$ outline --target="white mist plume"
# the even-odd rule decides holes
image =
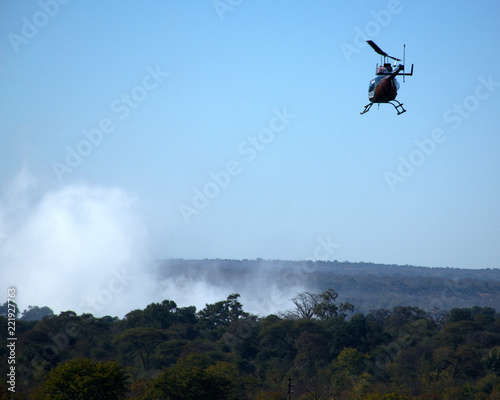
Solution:
[[[291,299],[301,292],[305,290],[303,285],[295,279],[290,279],[289,275],[294,275],[294,273],[280,269],[270,269],[258,263],[252,263],[252,269],[245,269],[238,272],[237,267],[229,271],[227,262],[212,260],[207,261],[177,260],[167,260],[158,264],[158,269],[156,273],[159,284],[158,288],[160,297],[167,299],[174,300],[178,306],[186,306],[195,305],[198,310],[204,308],[206,304],[211,304],[226,299],[231,293],[238,293],[244,310],[253,314],[263,316],[288,310],[293,306]]]
[[[146,230],[134,211],[134,200],[120,189],[80,184],[72,184],[56,190],[46,191],[36,197],[36,180],[29,172],[27,168],[23,168],[4,191],[0,203],[0,280],[5,288],[13,286],[17,288],[16,300],[22,312],[28,305],[47,306],[58,312],[70,309],[78,313],[87,312],[97,315],[123,315],[131,310],[148,304],[148,280],[145,276],[147,263],[146,241],[147,237]]]
[[[228,279],[222,274],[213,275],[217,270],[188,273],[184,267],[176,271],[163,270],[161,275],[151,261],[147,230],[135,210],[135,200],[120,189],[84,184],[71,184],[47,191],[25,166],[0,193],[0,280],[6,297],[8,287],[17,287],[16,301],[21,312],[30,306],[49,306],[56,314],[68,310],[100,316],[109,315],[122,317],[132,310],[145,308],[150,303],[169,299],[184,307],[194,305],[199,310],[209,304],[224,300],[232,293],[240,293],[244,310],[259,315],[265,315],[290,308],[290,299],[302,290],[295,282],[284,286],[276,272],[258,268],[246,275]]]

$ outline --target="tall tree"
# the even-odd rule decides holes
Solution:
[[[166,338],[166,334],[161,330],[150,328],[133,328],[123,332],[114,339],[114,343],[120,345],[122,353],[127,354],[134,354],[139,356],[142,362],[144,368],[147,372],[151,367],[151,357],[156,349]]]
[[[288,312],[286,316],[291,319],[312,319],[314,316],[314,311],[318,304],[320,300],[319,296],[320,295],[308,292],[304,292],[299,294],[291,300],[295,304],[295,309]]]
[[[247,317],[250,315],[243,311],[242,305],[237,299],[241,296],[238,294],[230,294],[227,299],[213,304],[206,304],[206,307],[198,313],[198,317],[203,328],[208,330],[216,328],[220,326],[228,326],[233,322],[237,321],[241,317]]]
[[[144,310],[142,316],[141,325],[149,327],[163,329],[167,329],[176,322],[176,316],[177,306],[175,302],[170,300],[163,300],[162,303],[153,303],[148,305]]]
[[[353,312],[354,306],[349,303],[341,303],[337,305],[335,302],[338,296],[334,289],[329,289],[323,293],[317,294],[316,293],[304,292],[299,294],[294,298],[292,300],[296,308],[285,313],[285,317],[291,319],[311,319],[316,318],[323,319],[327,319],[335,317],[340,317],[345,318],[348,312]]]
[[[353,304],[347,303],[340,303],[339,305],[335,304],[338,294],[332,289],[330,289],[319,295],[319,300],[320,300],[313,310],[314,314],[321,319],[327,319],[337,317],[345,318],[348,312],[353,312],[354,308]]]

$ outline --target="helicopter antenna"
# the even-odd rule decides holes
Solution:
[[[405,70],[404,72],[405,62],[405,43],[404,45],[403,60],[403,83],[405,83],[405,76],[404,74]]]

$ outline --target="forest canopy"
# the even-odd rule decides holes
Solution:
[[[495,399],[500,395],[500,317],[494,308],[478,306],[428,311],[412,306],[375,309],[365,313],[357,313],[355,304],[340,301],[337,292],[331,288],[325,291],[297,293],[291,309],[275,315],[257,316],[245,311],[237,292],[198,311],[194,306],[178,307],[175,301],[167,299],[130,312],[122,319],[109,316],[99,318],[89,314],[77,315],[73,310],[45,316],[39,321],[17,319],[16,366],[17,376],[16,399],[113,399],[126,398],[147,400],[166,399],[288,399],[363,399]],[[3,332],[7,332],[7,318],[0,317]],[[0,351],[4,357],[9,349],[3,347]],[[7,394],[7,388],[3,382],[2,391]]]

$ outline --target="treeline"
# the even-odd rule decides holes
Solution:
[[[287,293],[290,287],[315,292],[322,292],[334,286],[341,300],[355,304],[357,311],[365,314],[374,309],[383,308],[391,308],[402,305],[415,306],[431,312],[436,307],[449,310],[454,307],[466,308],[475,306],[488,307],[500,310],[500,269],[480,269],[476,270],[452,268],[436,268],[333,261],[308,261],[256,260],[195,260],[171,259],[158,262],[156,274],[158,279],[182,279],[189,282],[200,280],[214,287],[230,287],[247,299],[249,290],[255,292],[266,289],[252,286],[251,282],[271,282],[280,292]]]
[[[500,268],[471,269],[459,268],[425,267],[408,265],[380,264],[364,262],[335,261],[306,261],[272,260],[257,259],[253,260],[221,259],[167,259],[158,261],[159,271],[176,271],[188,274],[191,272],[202,270],[211,272],[222,271],[226,274],[231,271],[236,274],[258,270],[259,272],[266,271],[305,271],[349,276],[366,275],[419,277],[434,277],[454,280],[469,279],[477,280],[500,281]]]
[[[50,316],[54,314],[53,310],[46,306],[42,307],[34,306],[30,306],[21,313],[16,304],[15,312],[16,314],[16,319],[19,319],[23,321],[37,321],[41,320],[46,316]],[[2,305],[0,305],[0,316],[7,317],[10,310],[12,313],[12,307],[9,311],[9,304],[10,303],[6,302]]]
[[[40,321],[16,321],[16,393],[11,397],[4,379],[1,384],[3,398],[32,399],[114,399],[125,398],[146,400],[237,399],[259,400],[366,399],[498,399],[500,395],[500,315],[491,307],[454,308],[447,312],[436,309],[431,313],[417,307],[407,306],[373,310],[365,314],[358,313],[352,304],[340,301],[337,293],[330,289],[320,293],[302,292],[293,299],[294,308],[280,314],[258,317],[245,312],[237,294],[198,310],[194,307],[178,307],[174,301],[166,300],[130,312],[122,319],[108,316],[101,318],[69,311],[43,317]],[[1,332],[7,332],[7,319],[0,316]],[[0,353],[2,359],[7,359],[9,348],[2,346]],[[7,363],[2,363],[2,373],[7,373]]]

